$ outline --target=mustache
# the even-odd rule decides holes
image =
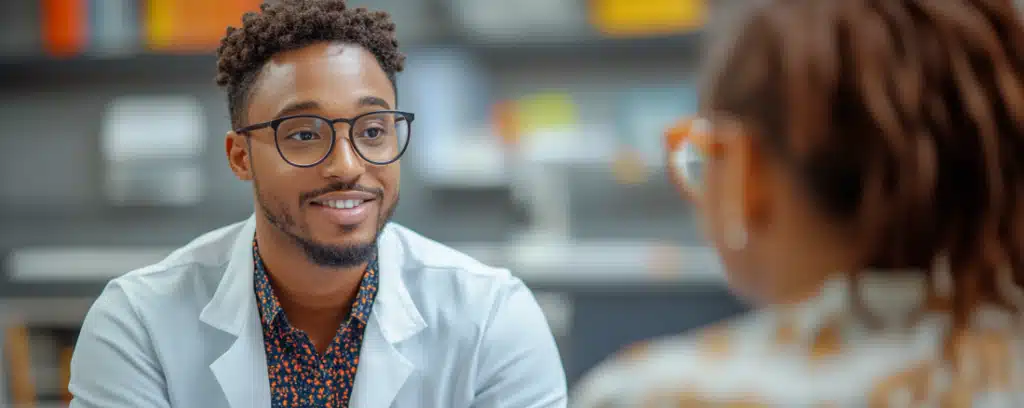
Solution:
[[[358,191],[373,194],[379,199],[383,197],[383,189],[379,188],[370,188],[354,183],[337,182],[313,191],[305,192],[300,194],[300,203],[305,203],[323,195],[336,192],[351,191]]]

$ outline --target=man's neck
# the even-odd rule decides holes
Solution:
[[[256,237],[259,247],[259,252],[273,285],[274,293],[292,325],[314,337],[321,333],[325,335],[332,333],[346,318],[360,285],[366,265],[346,269],[326,268],[312,263],[297,244],[271,224],[264,222],[257,222]]]

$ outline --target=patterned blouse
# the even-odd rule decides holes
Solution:
[[[306,333],[291,326],[272,288],[267,271],[259,254],[258,245],[253,240],[253,251],[255,266],[255,290],[259,307],[269,374],[272,403],[272,408],[343,408],[348,406],[359,361],[359,355],[364,333],[377,291],[378,279],[376,261],[372,262],[365,272],[357,295],[346,323],[339,327],[334,339],[321,356]]]
[[[994,307],[981,308],[972,318],[970,328],[944,348],[951,320],[942,296],[928,296],[923,277],[874,274],[860,279],[860,312],[855,312],[852,281],[843,277],[831,280],[816,298],[794,306],[763,310],[701,331],[693,336],[679,336],[635,345],[596,368],[575,388],[571,406],[578,408],[661,407],[895,408],[912,407],[961,408],[1024,408],[1024,328],[1019,315]],[[950,349],[957,358],[943,358]]]

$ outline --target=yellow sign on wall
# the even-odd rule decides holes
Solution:
[[[708,10],[707,0],[590,0],[590,21],[595,28],[606,35],[615,36],[637,36],[660,35],[684,33],[702,28],[707,18]]]
[[[207,52],[217,48],[227,26],[239,26],[244,12],[258,10],[262,0],[146,0],[144,12],[145,42],[147,49],[164,52]]]
[[[146,4],[144,11],[145,15],[145,25],[146,43],[150,48],[158,50],[173,47],[175,40],[175,31],[176,23],[179,18],[177,4],[176,0],[149,0]]]

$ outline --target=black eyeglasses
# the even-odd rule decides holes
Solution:
[[[283,160],[296,167],[313,167],[324,161],[334,149],[337,137],[334,125],[338,123],[345,123],[349,125],[349,139],[354,150],[361,158],[374,165],[386,165],[397,161],[404,153],[408,146],[414,114],[400,111],[375,111],[362,114],[350,119],[345,118],[329,119],[314,115],[296,115],[278,118],[271,121],[251,125],[235,130],[236,133],[249,135],[252,131],[270,127],[274,132],[274,138],[277,149]]]

